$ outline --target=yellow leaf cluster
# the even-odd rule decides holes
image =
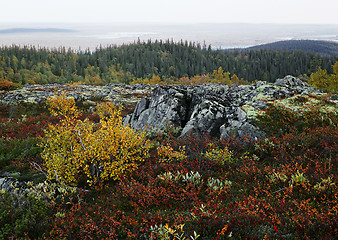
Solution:
[[[211,82],[214,83],[220,83],[227,84],[229,86],[231,85],[230,74],[229,72],[224,72],[221,66],[220,68],[219,66],[218,70],[214,70],[212,74],[212,78]]]
[[[210,150],[205,152],[203,155],[209,160],[217,162],[222,165],[229,164],[227,163],[232,163],[233,159],[232,158],[233,155],[231,151],[229,151],[227,147],[223,148],[220,148],[211,144],[210,145]]]
[[[142,84],[157,85],[155,84],[163,85],[167,85],[168,83],[160,78],[160,77],[154,74],[153,74],[152,78],[143,78],[145,79],[140,78],[130,83],[131,85],[138,84]]]
[[[185,150],[185,146],[181,147],[180,147],[178,151],[175,151],[171,146],[167,145],[162,145],[157,148],[157,151],[160,162],[170,162],[175,159],[181,161],[183,161],[185,158],[186,160]]]
[[[324,68],[324,70],[319,67],[318,71],[314,73],[312,73],[308,81],[308,83],[318,89],[330,92],[337,93],[338,91],[338,61],[332,66],[333,68],[334,74],[328,74],[326,70]]]
[[[65,94],[60,94],[62,95],[56,95],[55,97],[47,99],[46,103],[51,114],[55,116],[62,116],[66,118],[73,119],[78,118],[79,114],[78,110],[77,110],[74,98],[67,98]]]
[[[97,125],[87,119],[83,120],[79,119],[80,114],[76,106],[73,98],[67,98],[63,95],[48,99],[47,103],[52,114],[61,118],[60,124],[56,125],[49,125],[45,131],[45,138],[42,144],[43,148],[42,157],[44,159],[50,179],[56,179],[66,184],[77,185],[80,180],[85,180],[91,185],[95,184],[102,181],[111,179],[115,180],[131,171],[135,170],[140,162],[144,161],[148,156],[150,146],[145,136],[145,132],[137,132],[128,126],[123,125],[121,114],[121,109],[110,103],[103,104],[97,107],[96,112],[100,117],[100,121]]]

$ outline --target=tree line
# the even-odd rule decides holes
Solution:
[[[93,51],[88,50],[76,51],[62,47],[57,49],[37,48],[33,46],[4,46],[0,48],[0,80],[11,82],[18,86],[26,84],[68,83],[77,82],[89,84],[128,83],[137,79],[144,79],[156,76],[165,81],[183,78],[190,78],[197,75],[201,76],[211,74],[221,68],[225,72],[252,83],[256,80],[274,81],[289,74],[296,76],[311,74],[321,68],[331,74],[333,65],[338,61],[338,56],[322,56],[312,53],[294,50],[290,51],[261,49],[255,50],[238,49],[234,50],[214,50],[209,46],[201,45],[197,43],[185,41],[175,42],[169,40],[165,41],[150,41],[144,42],[138,41],[132,44],[127,44],[120,46],[113,45],[106,47],[99,47]]]
[[[338,43],[334,42],[325,41],[311,40],[287,40],[283,41],[280,41],[261,45],[250,47],[250,49],[262,49],[283,50],[297,50],[306,51],[319,54],[319,55],[324,56],[337,56],[338,54]]]

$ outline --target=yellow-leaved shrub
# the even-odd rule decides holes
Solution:
[[[326,70],[319,67],[317,72],[311,74],[310,79],[309,77],[308,83],[314,87],[325,91],[336,93],[338,92],[338,61],[332,66],[333,68],[334,74],[328,74]]]
[[[223,165],[231,163],[234,161],[232,152],[226,147],[222,148],[219,147],[214,145],[215,144],[209,144],[209,146],[210,150],[206,151],[203,155],[205,156],[205,158],[211,161],[213,161],[220,164],[221,165]]]
[[[183,161],[184,160],[187,158],[185,152],[185,146],[181,147],[180,145],[179,150],[180,151],[175,151],[171,146],[167,145],[162,145],[157,148],[158,157],[160,162],[170,162],[175,159],[179,161]]]
[[[63,95],[47,99],[47,104],[51,113],[60,118],[60,123],[56,125],[50,125],[46,128],[44,140],[42,144],[43,148],[42,156],[50,179],[56,179],[64,183],[72,185],[77,185],[79,181],[85,179],[91,185],[110,179],[116,179],[136,169],[141,162],[145,160],[148,156],[150,146],[145,136],[145,132],[137,132],[133,129],[123,124],[121,113],[121,109],[110,103],[106,103],[97,107],[96,112],[100,117],[100,122],[96,124],[87,119],[83,120],[78,119],[81,115],[76,106],[73,98],[67,98]]]

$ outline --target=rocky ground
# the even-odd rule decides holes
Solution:
[[[265,134],[259,128],[253,125],[253,121],[257,115],[263,110],[267,108],[267,104],[278,99],[287,99],[296,96],[308,96],[312,94],[322,94],[319,90],[315,89],[299,79],[292,76],[286,76],[285,78],[276,80],[275,83],[270,83],[259,81],[251,85],[242,85],[235,87],[230,87],[220,84],[204,84],[193,86],[159,86],[155,88],[152,97],[142,99],[136,106],[134,113],[126,117],[125,122],[130,124],[133,128],[142,129],[148,127],[160,129],[164,128],[166,124],[170,123],[182,128],[181,136],[189,134],[192,130],[195,133],[207,133],[214,137],[222,138],[226,138],[233,134],[240,137],[248,136],[252,138],[262,138]]]
[[[182,129],[181,136],[192,133],[207,133],[214,137],[221,138],[227,138],[232,134],[239,137],[248,136],[252,138],[260,138],[264,137],[264,132],[254,125],[253,121],[260,112],[266,108],[268,103],[280,99],[287,99],[297,96],[308,96],[312,94],[322,94],[319,90],[315,89],[299,79],[292,76],[287,76],[282,79],[278,79],[273,83],[259,81],[251,85],[243,85],[232,87],[221,84],[202,84],[194,86],[180,86],[176,85],[168,86],[156,86],[141,84],[134,85],[116,84],[109,84],[105,86],[69,85],[52,84],[48,85],[27,85],[22,88],[7,92],[0,91],[0,104],[17,104],[21,102],[36,104],[44,101],[55,94],[65,93],[68,97],[74,97],[76,101],[81,101],[85,104],[95,106],[97,101],[110,101],[136,107],[133,113],[126,116],[125,123],[137,129],[143,129],[147,127],[155,129],[163,129],[167,124],[171,124]],[[337,103],[336,94],[331,98]],[[289,101],[284,103],[290,105]]]
[[[137,85],[114,84],[110,84],[103,86],[75,85],[48,84],[46,85],[26,85],[22,88],[11,91],[0,91],[0,104],[17,104],[21,102],[36,104],[44,101],[48,98],[56,94],[64,93],[69,97],[73,97],[77,102],[81,101],[86,102],[89,104],[95,100],[106,101],[110,101],[124,103],[132,103],[136,104],[142,98],[151,94],[154,87],[150,85],[136,84]]]
[[[153,140],[155,148],[150,158],[131,175],[104,187],[101,192],[62,185],[53,181],[44,181],[45,174],[38,164],[41,151],[35,147],[39,141],[29,141],[19,137],[0,136],[6,143],[2,149],[15,149],[0,155],[6,168],[0,172],[0,193],[4,224],[0,224],[0,232],[11,236],[13,227],[21,227],[24,235],[29,230],[33,237],[56,234],[72,237],[74,232],[82,232],[83,236],[97,236],[98,232],[90,229],[97,229],[105,234],[118,226],[116,236],[124,238],[131,227],[137,239],[144,237],[146,227],[148,236],[164,229],[150,224],[160,221],[168,222],[174,226],[184,226],[187,234],[198,232],[205,239],[230,236],[237,238],[302,238],[313,235],[317,239],[331,239],[336,235],[335,198],[337,190],[335,162],[336,158],[338,95],[324,93],[291,76],[269,83],[260,81],[253,84],[230,87],[220,84],[202,84],[194,86],[162,86],[113,84],[105,86],[28,85],[20,89],[0,93],[0,108],[4,105],[43,106],[42,110],[46,111],[43,103],[48,97],[62,93],[87,106],[84,111],[105,101],[109,101],[133,107],[131,113],[124,118],[124,122],[137,129],[166,129],[168,124],[173,124],[182,136],[192,133],[209,135],[222,139],[233,136],[263,139],[245,144],[235,141],[218,142],[211,138],[170,138],[166,134]],[[17,111],[13,118],[4,116],[0,131],[16,124],[18,132],[31,130],[27,126],[35,126],[40,129],[42,122],[39,117],[30,124],[22,124],[30,110],[26,112]],[[300,128],[286,128],[286,124],[295,125],[298,121]],[[276,133],[264,127],[269,126],[276,126]],[[29,164],[40,171],[27,171]],[[282,111],[273,112],[274,106],[281,106]],[[177,159],[171,160],[173,153]],[[93,117],[89,111],[86,116]],[[37,110],[36,115],[43,115]],[[86,196],[83,201],[79,196]],[[2,109],[11,109],[7,106]]]

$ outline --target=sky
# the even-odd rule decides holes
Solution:
[[[165,0],[167,1],[159,0],[1,0],[0,25],[16,22],[37,23],[65,23],[69,22],[80,23],[110,23],[114,22],[119,23],[124,22],[129,23],[133,22],[148,23],[236,23],[269,23],[292,24],[338,24],[338,0]]]

